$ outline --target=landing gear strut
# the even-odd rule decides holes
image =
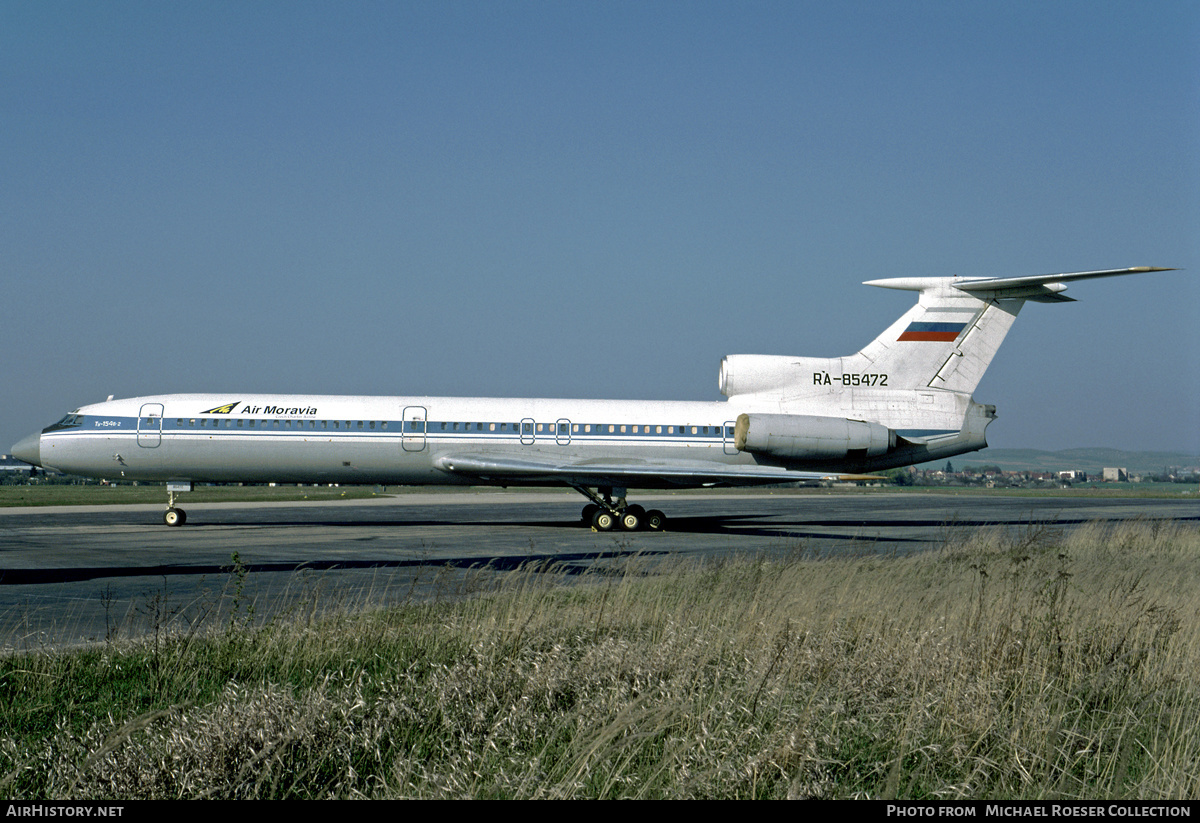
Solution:
[[[596,531],[609,531],[618,528],[628,531],[646,530],[659,531],[665,529],[666,516],[660,511],[656,510],[648,511],[638,505],[629,505],[626,501],[624,488],[600,487],[596,490],[583,486],[572,486],[580,493],[592,501],[582,510],[582,521]]]
[[[175,507],[175,496],[177,492],[185,492],[192,491],[192,483],[169,483],[167,484],[168,496],[168,507],[163,516],[163,520],[166,525],[170,527],[177,527],[182,526],[186,522],[187,516],[185,511],[179,508]]]

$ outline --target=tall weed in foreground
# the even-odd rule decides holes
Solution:
[[[908,558],[807,559],[801,552],[692,565],[637,561],[572,584],[543,568],[502,576],[492,592],[384,611],[306,606],[263,626],[62,653],[16,656],[0,661],[5,694],[30,695],[0,707],[0,782],[9,797],[808,797],[1025,798],[1193,797],[1200,791],[1192,764],[1200,757],[1200,696],[1193,676],[1200,657],[1200,530],[1149,523],[1084,526],[1065,536],[1043,527],[952,533],[942,551]],[[146,654],[172,661],[155,669]]]

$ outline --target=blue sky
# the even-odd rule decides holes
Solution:
[[[192,391],[717,399],[718,361],[727,352],[833,356],[855,352],[909,306],[910,294],[861,287],[863,279],[916,275],[1000,276],[1140,265],[1176,266],[1189,270],[1072,285],[1076,305],[1027,305],[975,397],[999,408],[988,437],[995,447],[1177,449],[1200,455],[1200,261],[1200,7],[1186,2],[937,3],[469,2],[244,3],[4,2],[0,5],[0,279],[9,323],[0,368],[7,396],[0,422],[0,450],[82,404],[116,396]]]

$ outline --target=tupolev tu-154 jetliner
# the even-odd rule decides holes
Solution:
[[[945,458],[986,447],[985,429],[996,416],[994,406],[976,403],[972,394],[1025,301],[1070,302],[1062,293],[1071,281],[1173,269],[1139,267],[1070,273],[998,278],[908,277],[867,281],[866,285],[918,292],[918,303],[857,354],[835,358],[729,354],[720,365],[719,387],[728,400],[714,402],[285,395],[238,393],[147,396],[86,405],[12,447],[15,457],[32,464],[84,476],[167,482],[166,525],[181,526],[187,517],[175,504],[175,494],[199,482],[252,482],[435,485],[571,486],[590,500],[582,515],[596,530],[664,528],[664,514],[626,503],[626,489],[757,485],[842,477]]]

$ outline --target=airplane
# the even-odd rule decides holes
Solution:
[[[166,526],[183,526],[187,513],[175,505],[175,493],[191,491],[196,483],[291,483],[413,485],[569,486],[588,498],[581,519],[597,531],[665,528],[665,514],[626,502],[627,490],[776,484],[851,476],[951,457],[986,447],[985,428],[996,418],[995,406],[976,403],[972,394],[1025,302],[1073,302],[1061,293],[1075,280],[1175,270],[1156,266],[1014,277],[902,277],[866,281],[864,285],[917,292],[917,303],[859,353],[835,358],[729,354],[720,362],[719,387],[726,400],[714,402],[293,395],[240,393],[145,396],[84,405],[12,447],[14,457],[34,465],[88,477],[167,482]]]

